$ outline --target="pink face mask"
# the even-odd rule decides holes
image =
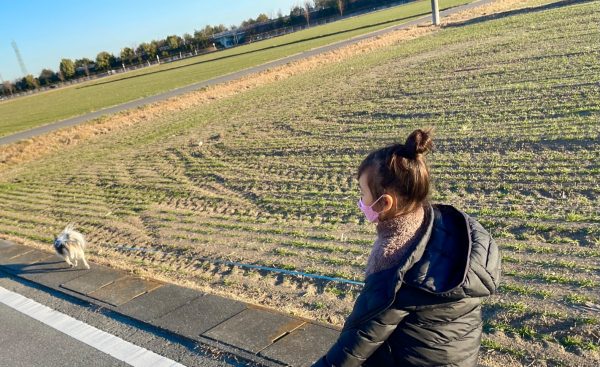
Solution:
[[[372,206],[382,197],[381,195],[378,199],[369,206],[365,205],[362,201],[362,197],[358,202],[359,207],[366,217],[370,222],[374,223],[378,222],[378,219],[379,213],[372,209]]]

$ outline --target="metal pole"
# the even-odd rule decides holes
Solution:
[[[432,19],[433,25],[438,26],[440,23],[440,18],[439,9],[438,0],[431,0],[432,12]]]

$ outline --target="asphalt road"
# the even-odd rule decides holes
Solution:
[[[428,15],[409,22],[387,28],[328,45],[316,48],[257,66],[249,68],[223,76],[200,82],[149,97],[139,99],[115,106],[106,108],[83,115],[52,123],[25,131],[6,136],[0,138],[0,146],[41,135],[63,128],[73,126],[105,115],[119,112],[168,99],[177,96],[206,87],[231,81],[289,63],[354,44],[366,39],[376,37],[422,23],[432,17]],[[493,2],[493,0],[479,0],[472,3],[448,9],[440,12],[442,18],[449,15]]]
[[[48,367],[59,366],[95,366],[99,367],[110,366],[127,366],[129,365],[111,357],[50,327],[11,308],[0,303],[0,346],[0,366],[23,367],[44,366]]]
[[[155,328],[117,314],[111,313],[70,297],[12,277],[0,272],[0,287],[20,295],[116,337],[188,367],[197,366],[216,367],[239,366],[257,366],[240,361],[234,357],[209,350],[187,340],[174,336]],[[129,366],[129,364],[114,358],[66,334],[0,302],[0,367],[14,367],[25,366],[29,367],[80,366]]]

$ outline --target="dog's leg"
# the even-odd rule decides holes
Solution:
[[[76,263],[77,265],[77,261],[80,260],[82,261],[86,269],[88,269],[90,268],[85,258],[84,252],[82,248],[78,248],[76,253],[75,254]]]
[[[90,268],[89,264],[88,263],[85,258],[83,251],[82,250],[81,257],[81,258],[85,267],[85,268],[89,270]]]
[[[65,262],[69,265],[69,267],[73,268],[74,266],[72,262],[71,261],[68,256],[65,256],[64,258]]]
[[[70,259],[73,263],[75,268],[76,267],[78,266],[78,253],[77,249],[73,249],[75,250],[71,250],[70,255]]]

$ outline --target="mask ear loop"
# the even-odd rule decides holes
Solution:
[[[372,206],[376,204],[383,196],[382,194],[376,201],[372,203],[372,204],[368,207],[372,209]]]

